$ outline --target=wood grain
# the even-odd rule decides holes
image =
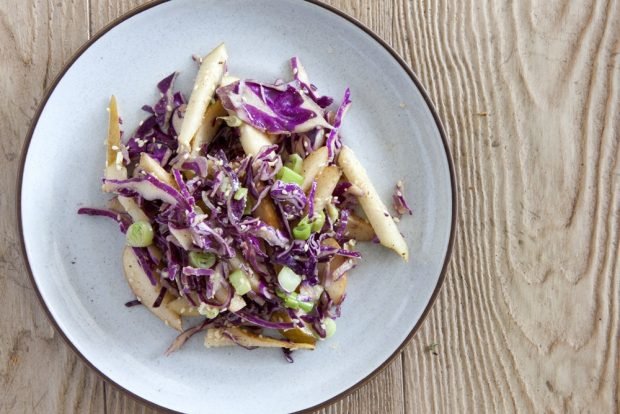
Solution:
[[[81,362],[52,328],[36,298],[20,255],[19,240],[16,229],[15,188],[20,151],[29,123],[46,88],[71,55],[88,37],[87,27],[71,25],[72,21],[82,21],[88,18],[88,10],[82,2],[58,4],[48,2],[12,0],[0,2],[0,88],[3,98],[0,104],[0,128],[3,132],[0,142],[0,160],[2,174],[0,180],[0,289],[3,310],[0,323],[0,413],[16,413],[104,412],[103,383],[87,366]]]
[[[436,104],[450,140],[457,171],[460,211],[456,249],[444,287],[426,322],[401,356],[361,389],[319,412],[326,413],[530,412],[619,413],[620,252],[620,1],[543,0],[466,2],[455,0],[330,0],[330,4],[361,20],[390,44],[410,63]],[[153,412],[103,382],[77,359],[49,325],[27,279],[18,246],[13,203],[19,151],[30,120],[50,80],[82,42],[114,18],[140,4],[142,0],[97,0],[70,2],[4,0],[0,5],[0,87],[5,99],[0,104],[1,141],[0,212],[0,289],[7,312],[0,319],[0,412],[84,412],[117,413]]]
[[[453,146],[459,184],[461,211],[456,255],[440,299],[417,339],[440,342],[440,356],[430,359],[414,341],[404,353],[406,395],[423,402],[424,410],[447,412],[459,406],[464,412],[618,412],[618,341],[620,273],[618,268],[620,196],[618,158],[620,84],[620,26],[618,2],[464,2],[438,1],[401,3],[396,11],[402,37],[408,38],[401,50],[422,77],[442,115]]]

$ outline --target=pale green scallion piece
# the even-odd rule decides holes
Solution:
[[[191,251],[189,254],[189,262],[192,267],[199,268],[203,268],[207,269],[212,267],[215,264],[216,258],[214,254],[210,253]]]
[[[294,183],[301,186],[304,180],[303,175],[299,174],[287,166],[283,166],[276,175],[276,178],[284,182],[289,183]]]
[[[290,155],[287,162],[285,166],[289,168],[295,172],[300,175],[302,175],[303,169],[303,160],[300,155],[299,155],[295,153]]]
[[[307,313],[311,312],[314,307],[314,302],[308,302],[299,300],[297,293],[293,292],[288,294],[281,291],[277,291],[276,293],[283,301],[285,307],[292,309],[299,309]]]
[[[336,322],[332,319],[328,317],[323,320],[324,325],[325,327],[326,335],[326,339],[329,338],[335,334],[336,330]]]
[[[310,302],[302,301],[298,300],[298,307],[303,311],[307,313],[311,312],[312,311],[314,307],[314,303]]]
[[[201,303],[198,309],[199,313],[204,316],[208,319],[213,319],[219,315],[220,310],[216,307],[209,305],[205,303]]]
[[[146,247],[152,244],[154,236],[154,232],[152,226],[149,222],[143,221],[137,221],[129,226],[126,235],[126,241],[129,246],[134,247]]]
[[[337,220],[339,216],[339,212],[337,207],[335,206],[330,202],[329,201],[326,205],[326,209],[329,217],[332,223],[336,221]]]
[[[284,266],[278,274],[278,281],[281,287],[287,292],[291,292],[295,291],[301,282],[301,277],[288,267]]]
[[[248,190],[248,189],[243,187],[241,187],[235,192],[234,197],[234,199],[238,201],[244,199],[246,196],[247,198]]]
[[[310,237],[312,225],[309,221],[307,215],[293,228],[292,232],[295,239],[300,240],[306,240]]]
[[[315,214],[312,220],[311,232],[319,232],[323,227],[325,223],[326,217],[324,213],[320,212]]]
[[[236,270],[229,274],[229,281],[233,286],[237,295],[242,296],[249,292],[251,289],[251,285],[249,280],[245,273],[241,270]]]

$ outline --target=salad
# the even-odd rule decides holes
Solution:
[[[126,306],[142,304],[169,326],[181,332],[169,348],[168,353],[178,350],[192,335],[205,330],[205,347],[229,346],[282,348],[287,356],[293,349],[314,349],[318,341],[333,336],[346,294],[347,274],[362,258],[355,248],[357,242],[378,242],[408,260],[408,248],[394,221],[353,151],[343,144],[340,130],[351,101],[348,87],[338,106],[331,97],[320,95],[297,57],[290,60],[292,80],[268,83],[236,78],[227,72],[228,53],[223,43],[203,58],[196,59],[200,66],[189,100],[174,88],[175,72],[158,83],[160,97],[154,105],[141,108],[149,114],[129,139],[123,139],[116,98],[110,98],[106,162],[102,190],[113,195],[106,208],[80,208],[78,214],[109,217],[117,222],[127,239],[121,259],[127,281],[137,299]],[[393,205],[396,215],[411,214],[400,181],[394,190]]]

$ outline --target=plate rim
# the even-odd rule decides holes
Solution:
[[[304,0],[304,1],[333,13],[358,27],[372,38],[396,60],[412,81],[422,96],[433,118],[442,142],[449,171],[452,199],[450,233],[441,271],[433,292],[420,317],[403,342],[374,370],[351,386],[332,397],[315,405],[300,410],[294,413],[308,413],[327,406],[350,395],[382,372],[409,343],[425,320],[433,306],[444,283],[453,251],[457,228],[458,207],[456,178],[454,164],[446,134],[435,106],[417,76],[402,57],[385,41],[368,27],[357,19],[334,7],[319,0]],[[136,401],[155,409],[171,413],[180,413],[177,411],[160,405],[126,389],[102,372],[70,341],[53,316],[45,302],[34,277],[26,250],[22,220],[22,192],[25,163],[36,126],[49,99],[66,73],[90,46],[119,24],[142,12],[171,0],[151,0],[126,12],[111,21],[93,35],[90,39],[86,40],[64,65],[47,88],[30,123],[29,129],[21,149],[16,185],[16,196],[17,223],[21,254],[31,283],[38,299],[48,319],[55,330],[78,357],[83,362],[107,383]]]

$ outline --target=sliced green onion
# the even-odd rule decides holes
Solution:
[[[289,308],[294,309],[299,309],[299,301],[291,296],[287,296],[289,297],[284,298],[284,305]]]
[[[212,267],[215,264],[216,258],[214,254],[210,253],[191,251],[189,254],[189,262],[192,267],[199,268],[203,268],[207,269]]]
[[[322,212],[318,212],[320,213],[315,213],[314,218],[313,216],[311,231],[314,232],[319,232],[323,227],[325,223],[326,217],[324,213]]]
[[[327,213],[332,223],[336,221],[337,220],[339,216],[339,212],[337,207],[335,206],[330,202],[329,201],[326,205],[326,207]]]
[[[286,164],[284,165],[286,166],[298,174],[302,175],[303,167],[302,169],[303,164],[303,160],[300,155],[299,155],[295,153],[290,155]]]
[[[307,313],[311,312],[314,307],[314,303],[310,302],[303,301],[299,301],[297,293],[293,292],[288,294],[282,291],[276,291],[277,296],[282,299],[285,307],[292,309],[299,309]]]
[[[129,226],[126,235],[126,240],[128,245],[134,247],[146,247],[152,244],[154,236],[154,232],[152,227],[150,223],[146,221],[137,221]]]
[[[240,200],[246,197],[248,193],[248,189],[243,187],[240,187],[235,193],[233,197],[234,197],[235,200]]]
[[[218,316],[220,311],[217,307],[212,306],[205,303],[201,303],[198,309],[198,312],[202,315],[209,319],[213,319]]]
[[[287,166],[283,166],[276,175],[276,178],[284,182],[290,183],[294,183],[300,185],[304,182],[304,177],[293,170]]]
[[[300,309],[307,313],[311,312],[312,311],[314,307],[314,303],[311,302],[301,301],[298,300],[298,305]]]
[[[205,317],[209,319],[213,319],[217,317],[219,314],[219,309],[214,307],[209,307],[204,314]]]
[[[312,226],[309,222],[307,215],[293,228],[292,232],[295,239],[300,240],[306,240],[310,237]]]
[[[298,305],[297,294],[294,292],[290,293],[290,294],[280,290],[276,290],[276,295],[281,298],[284,302],[284,305],[289,308],[296,309],[298,309]]]
[[[237,295],[241,296],[247,294],[251,290],[251,286],[249,280],[244,272],[240,270],[234,270],[229,276],[229,281],[233,286]]]
[[[244,210],[243,215],[249,215],[252,213],[252,209],[254,204],[254,202],[253,198],[247,196],[246,203]]]
[[[334,335],[336,331],[336,323],[333,319],[329,318],[324,318],[323,322],[325,326],[326,335],[326,339]]]
[[[295,291],[301,282],[301,277],[290,269],[288,266],[284,266],[278,274],[278,281],[281,287],[287,292],[291,292]]]
[[[236,116],[232,115],[233,116],[226,116],[216,118],[219,120],[219,119],[224,120],[229,127],[238,127],[242,125],[242,123],[241,119]]]

